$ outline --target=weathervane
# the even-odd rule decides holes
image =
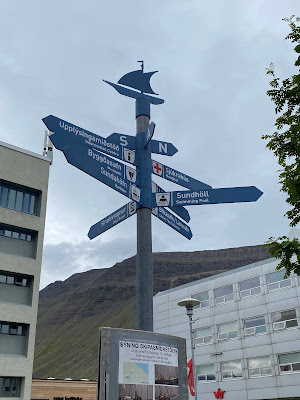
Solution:
[[[50,138],[55,147],[63,152],[68,162],[74,166],[132,200],[91,227],[87,236],[92,239],[133,215],[137,212],[137,318],[138,330],[153,331],[153,275],[151,218],[152,214],[188,239],[192,238],[192,233],[189,227],[185,222],[189,222],[190,217],[188,212],[184,206],[256,201],[263,193],[253,186],[214,189],[209,185],[152,159],[152,153],[169,156],[173,156],[177,151],[176,147],[171,143],[160,141],[153,139],[155,124],[150,121],[150,104],[156,105],[163,104],[164,100],[152,95],[157,95],[150,86],[150,80],[153,74],[159,71],[144,72],[144,61],[138,61],[141,65],[141,69],[126,74],[120,78],[117,84],[104,80],[122,95],[136,99],[136,136],[114,133],[105,138],[95,134],[73,124],[51,115],[42,119],[51,133]],[[153,174],[184,187],[190,190],[166,192],[151,180]],[[127,162],[127,164],[121,163],[115,159]]]

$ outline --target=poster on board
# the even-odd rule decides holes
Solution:
[[[163,335],[149,332],[107,328],[100,328],[98,399],[113,400],[183,400],[188,399],[186,357],[185,339],[180,338],[168,335]]]

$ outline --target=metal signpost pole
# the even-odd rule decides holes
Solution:
[[[151,170],[152,171],[151,153],[150,142],[147,146],[147,135],[149,126],[150,114],[150,104],[148,100],[144,98],[138,98],[136,101],[136,131],[138,160],[137,173],[137,182],[138,186],[141,190],[141,198],[140,203],[143,205],[137,209],[137,248],[136,271],[137,321],[137,329],[153,332],[153,273],[152,250],[152,238],[151,221],[152,209],[151,205],[152,199]]]

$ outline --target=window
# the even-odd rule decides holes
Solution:
[[[19,211],[30,214],[37,215],[37,201],[39,194],[35,192],[15,186],[9,183],[5,183],[0,180],[0,206]]]
[[[192,298],[194,298],[200,301],[200,305],[193,307],[196,308],[201,308],[208,307],[209,305],[209,293],[208,291],[193,295]]]
[[[282,354],[278,356],[280,369],[281,373],[298,372],[300,372],[300,352],[298,352],[294,353]]]
[[[266,331],[266,326],[265,317],[258,317],[254,318],[248,319],[244,321],[244,328],[245,336],[258,334],[259,333],[265,333]]]
[[[298,325],[298,323],[295,309],[290,310],[278,312],[272,314],[273,323],[273,327],[274,331],[277,330],[286,329],[299,326]]]
[[[0,235],[11,238],[28,241],[34,241],[34,235],[31,233],[26,233],[15,228],[12,229],[14,230],[1,226],[0,227]]]
[[[3,322],[0,322],[0,334],[16,335],[23,336],[26,334],[25,330],[25,326],[20,324]]]
[[[233,321],[235,322],[223,323],[225,324],[220,324],[218,328],[218,340],[220,341],[230,339],[239,337],[238,336],[238,321]]]
[[[21,380],[20,378],[8,377],[0,377],[0,397],[20,397],[20,390]]]
[[[230,285],[222,287],[215,289],[214,290],[214,295],[216,304],[218,304],[234,300],[233,293],[233,285]]]
[[[211,327],[206,327],[208,328],[197,329],[195,332],[195,345],[203,344],[212,343],[212,331]]]
[[[261,357],[249,358],[248,363],[250,377],[256,376],[271,375],[272,373],[270,358],[270,356],[265,356]]]
[[[259,277],[244,281],[239,283],[240,292],[241,298],[254,295],[262,293],[261,292],[260,281]]]
[[[199,382],[212,381],[216,381],[215,365],[213,364],[205,364],[207,365],[202,365],[196,366],[197,377],[197,381]]]
[[[227,379],[242,378],[242,371],[241,360],[233,360],[235,361],[230,361],[221,363],[221,369],[222,379]]]
[[[10,284],[13,285],[19,286],[23,286],[25,287],[29,285],[29,278],[24,276],[17,276],[9,275],[6,273],[0,271],[0,283]]]
[[[287,272],[283,271],[277,271],[277,272],[270,274],[267,275],[267,281],[268,287],[270,291],[277,289],[283,288],[291,285],[291,279],[284,279],[285,273]]]

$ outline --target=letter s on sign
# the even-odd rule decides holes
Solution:
[[[127,146],[128,145],[128,141],[126,140],[126,136],[120,136],[120,142],[121,146]]]

